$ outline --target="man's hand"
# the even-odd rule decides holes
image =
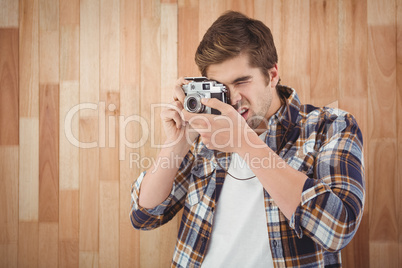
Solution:
[[[198,135],[197,131],[192,130],[190,126],[186,122],[182,112],[185,95],[182,89],[182,85],[186,84],[189,82],[183,78],[179,78],[176,82],[176,86],[174,91],[173,96],[174,101],[166,105],[162,111],[160,116],[161,116],[163,126],[167,139],[165,143],[166,144],[174,146],[179,144],[180,146],[185,144],[190,145],[195,139]]]
[[[202,103],[207,106],[221,111],[221,115],[191,113],[183,110],[184,119],[190,124],[192,128],[200,134],[202,142],[206,145],[208,149],[212,149],[227,152],[237,152],[244,143],[248,141],[247,136],[252,133],[256,134],[248,125],[243,117],[230,105],[222,102],[214,97],[210,99],[202,99]]]
[[[175,89],[173,93],[173,102],[165,106],[161,113],[162,122],[167,139],[151,169],[146,174],[141,185],[141,191],[139,197],[139,206],[150,209],[162,203],[171,192],[173,183],[179,169],[181,163],[190,149],[192,143],[198,135],[185,121],[184,116],[182,112],[185,95],[182,89],[182,85],[189,83],[183,78],[178,78]]]

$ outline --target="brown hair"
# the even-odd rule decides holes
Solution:
[[[275,66],[278,61],[278,55],[274,43],[272,34],[269,28],[261,21],[252,19],[238,12],[228,11],[219,17],[206,32],[196,51],[195,57],[195,61],[202,75],[206,76],[207,69],[210,65],[220,63],[246,52],[249,56],[250,65],[261,69],[262,73],[269,78],[268,70]]]

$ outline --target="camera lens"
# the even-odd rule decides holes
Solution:
[[[191,98],[190,100],[189,98],[188,105],[189,109],[194,110],[196,109],[197,105],[197,100],[193,98]]]
[[[187,95],[184,101],[184,105],[186,110],[193,113],[200,113],[204,112],[205,108],[205,107],[201,102],[201,96],[197,94],[193,95]]]

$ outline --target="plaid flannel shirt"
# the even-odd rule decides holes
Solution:
[[[347,245],[357,231],[362,217],[365,193],[362,134],[353,116],[341,110],[330,108],[319,108],[309,105],[301,105],[296,92],[292,89],[282,86],[288,93],[287,98],[288,105],[284,105],[270,118],[265,142],[275,152],[286,132],[286,142],[278,155],[290,166],[308,176],[303,189],[298,208],[289,220],[284,216],[267,191],[263,190],[268,231],[274,267],[341,267],[340,250]],[[216,162],[227,170],[230,163],[230,154],[212,151],[206,148],[202,142],[197,140],[182,162],[169,196],[163,203],[152,209],[146,209],[139,206],[138,199],[144,173],[134,182],[131,193],[132,197],[132,209],[130,215],[133,226],[138,229],[149,230],[158,227],[172,219],[180,209],[184,209],[171,267],[200,267],[204,258],[213,226],[214,212],[226,174]],[[287,109],[290,109],[291,125],[289,121]]]

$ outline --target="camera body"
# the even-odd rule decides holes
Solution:
[[[229,103],[229,95],[226,86],[213,80],[209,80],[205,77],[187,77],[184,79],[192,81],[190,83],[182,86],[182,88],[186,96],[184,100],[184,107],[187,111],[195,113],[217,114],[217,115],[221,114],[219,110],[213,109],[209,107],[202,104],[201,101],[202,98],[215,98],[225,103]]]

